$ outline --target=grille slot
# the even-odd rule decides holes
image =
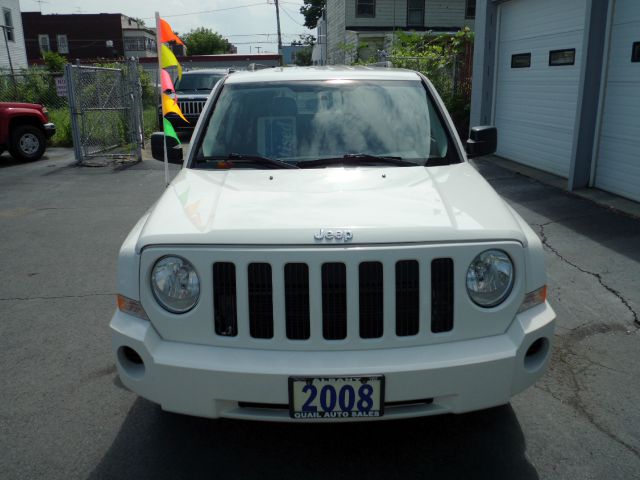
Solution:
[[[323,328],[323,337],[328,340],[338,340],[346,338],[347,330],[347,303],[346,280],[346,266],[342,263],[323,263],[322,268],[322,306]]]
[[[249,311],[250,335],[255,338],[260,338],[267,339],[273,337],[273,294],[271,264],[265,263],[251,263],[248,267],[248,289]]]
[[[383,332],[383,265],[379,262],[362,262],[359,266],[359,326],[361,338],[378,338],[382,336]]]
[[[223,336],[237,336],[237,309],[235,264],[228,262],[218,262],[213,264],[213,280],[214,316],[215,330],[216,334]]]
[[[454,303],[453,278],[453,260],[450,258],[435,258],[431,264],[431,332],[436,333],[449,331],[453,329],[453,308]]]
[[[406,336],[417,335],[419,328],[419,263],[415,260],[404,260],[396,263],[396,276],[395,280],[396,292],[396,334],[399,336]]]
[[[309,294],[309,270],[307,264],[301,263],[287,263],[284,268],[285,302],[286,332],[287,338],[294,340],[307,340],[310,336],[310,317]]]

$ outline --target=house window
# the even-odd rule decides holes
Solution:
[[[634,62],[640,62],[640,41],[636,42],[634,42],[632,48],[632,56],[631,61]]]
[[[575,48],[571,49],[554,50],[549,52],[549,66],[558,66],[575,65]]]
[[[531,53],[523,53],[517,54],[512,55],[511,60],[511,68],[527,68],[531,66]]]
[[[424,14],[425,0],[407,0],[407,26],[412,27],[424,27]]]
[[[3,8],[3,13],[6,36],[8,41],[15,41],[14,25],[13,25],[11,9]]]
[[[50,51],[50,46],[49,35],[45,34],[39,34],[38,37],[38,41],[40,48],[41,52],[46,52]]]
[[[69,52],[68,42],[67,35],[63,34],[58,34],[57,37],[57,43],[58,53],[63,54],[68,54]]]
[[[356,17],[368,17],[370,18],[375,17],[375,0],[356,0]]]
[[[465,11],[465,18],[468,19],[474,19],[476,15],[476,0],[466,0]]]
[[[145,37],[125,37],[125,50],[132,51],[145,51]]]

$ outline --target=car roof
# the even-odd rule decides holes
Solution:
[[[208,68],[210,69],[200,69],[188,70],[183,72],[184,75],[193,74],[214,74],[225,75],[230,71],[227,69],[214,69]]]
[[[416,72],[410,70],[378,67],[357,66],[353,67],[343,66],[324,66],[320,67],[282,67],[268,68],[255,71],[240,71],[235,73],[227,79],[226,83],[230,84],[241,83],[307,80],[335,80],[340,79],[363,80],[419,80],[420,78]]]

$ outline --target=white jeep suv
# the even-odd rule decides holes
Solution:
[[[118,308],[110,322],[118,372],[125,386],[170,411],[206,417],[285,421],[323,421],[388,419],[477,410],[503,404],[540,378],[548,362],[556,315],[546,300],[546,277],[541,242],[527,224],[502,200],[472,166],[443,103],[428,80],[416,72],[388,69],[354,68],[279,68],[232,74],[217,84],[199,119],[184,166],[154,206],[138,221],[121,248],[118,266]],[[465,148],[470,156],[493,153],[496,143],[495,127],[475,127]],[[164,135],[152,138],[154,157],[162,160]],[[169,160],[182,163],[180,152],[167,136]]]

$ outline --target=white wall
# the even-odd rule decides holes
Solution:
[[[27,60],[22,23],[19,0],[0,0],[0,23],[4,26],[4,17],[3,8],[11,10],[12,19],[14,28],[14,33],[15,41],[8,41],[10,55],[14,70],[19,70],[27,67]],[[7,49],[3,34],[0,31],[0,68],[5,72],[9,70],[9,61],[7,53]]]

